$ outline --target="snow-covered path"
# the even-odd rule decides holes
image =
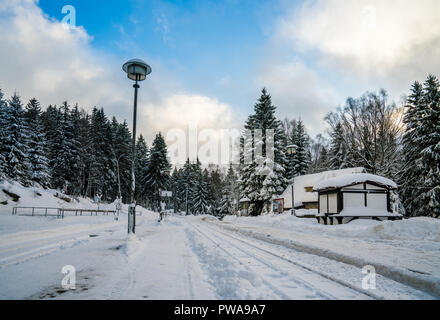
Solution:
[[[56,222],[56,227],[4,234],[0,238],[0,299],[172,299],[371,299],[382,298],[405,299],[430,299],[429,295],[380,276],[376,277],[377,289],[368,291],[361,288],[361,282],[364,275],[359,268],[322,257],[293,250],[286,247],[247,237],[224,229],[211,222],[209,217],[193,217],[169,216],[161,223],[157,223],[157,215],[150,213],[139,216],[136,237],[127,238],[125,217],[116,222],[110,217],[85,217]],[[66,291],[61,288],[61,270],[64,265],[73,265],[76,269],[77,290]],[[45,220],[28,220],[43,224]],[[22,219],[19,217],[6,217],[10,219]]]
[[[247,283],[242,283],[240,290],[247,289],[246,298],[255,299],[367,299],[372,297],[358,291],[325,278],[318,274],[299,267],[283,257],[272,253],[268,250],[244,240],[238,238],[205,224],[198,224],[192,223],[190,227],[209,241],[203,245],[211,247],[210,255],[215,254],[218,260],[222,256],[228,260],[229,268],[234,267],[229,270],[231,277],[240,279]],[[216,264],[209,264],[208,270],[215,268]],[[240,292],[230,292],[230,294],[237,294]]]

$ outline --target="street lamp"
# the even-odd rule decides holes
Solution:
[[[128,218],[128,233],[135,233],[135,169],[136,147],[136,129],[137,107],[137,101],[138,91],[139,87],[138,82],[145,80],[147,75],[149,75],[152,71],[151,67],[147,63],[140,59],[132,59],[125,63],[122,68],[127,74],[127,77],[136,82],[133,86],[135,90],[134,97],[133,129],[132,150],[132,156],[131,179],[131,202],[129,207]]]
[[[287,149],[287,154],[290,156],[294,156],[292,155],[296,154],[296,145],[289,145],[285,148]],[[294,175],[292,178],[292,191],[291,189],[292,195],[292,215],[295,215],[294,198]],[[292,174],[293,176],[293,173]]]

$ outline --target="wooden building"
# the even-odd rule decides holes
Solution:
[[[318,193],[314,191],[314,185],[324,180],[344,175],[350,174],[361,173],[365,172],[365,169],[361,167],[349,168],[338,170],[334,170],[300,176],[294,178],[294,184],[289,185],[281,195],[274,196],[273,201],[273,213],[279,213],[280,203],[282,203],[283,211],[287,211],[292,209],[292,190],[294,194],[295,204],[295,209],[318,210]]]
[[[392,212],[390,200],[390,191],[396,189],[397,185],[393,181],[383,177],[370,174],[362,173],[342,176],[322,181],[314,186],[314,191],[318,193],[318,212],[317,219],[320,224],[336,224],[347,223],[355,219],[364,219],[391,220],[402,219],[401,215]]]

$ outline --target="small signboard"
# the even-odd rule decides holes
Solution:
[[[173,194],[172,191],[162,191],[161,194],[162,197],[170,197],[168,198],[172,197]]]
[[[274,199],[273,202],[273,212],[276,213],[283,213],[284,211],[284,199],[280,198],[282,199]]]

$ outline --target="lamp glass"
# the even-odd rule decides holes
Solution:
[[[140,59],[132,59],[124,64],[123,66],[123,70],[127,73],[127,77],[132,80],[136,81],[141,81],[145,80],[147,75],[151,73],[151,67],[142,60]]]
[[[288,145],[290,146],[287,146],[287,153],[290,155],[292,155],[296,153],[296,146],[292,145]]]

